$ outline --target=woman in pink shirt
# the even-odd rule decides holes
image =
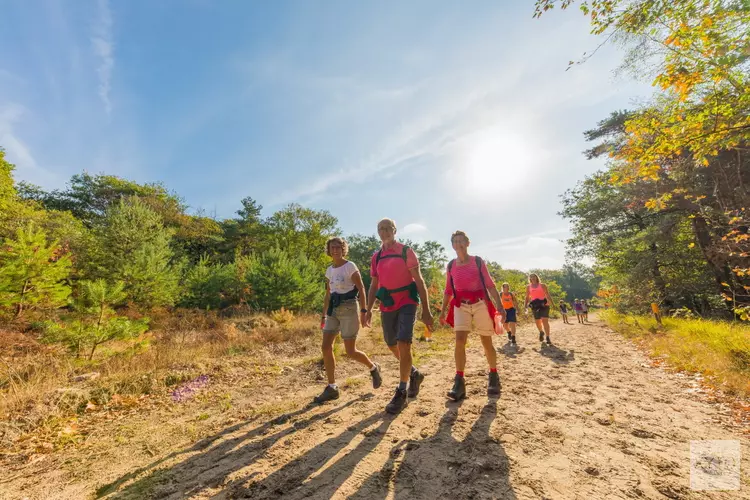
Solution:
[[[487,393],[491,396],[500,394],[500,382],[497,370],[497,358],[492,339],[495,329],[495,315],[499,314],[504,321],[505,313],[496,287],[482,259],[468,254],[469,238],[463,231],[455,231],[450,238],[457,257],[448,264],[446,283],[440,318],[441,323],[449,323],[454,329],[456,337],[455,353],[456,373],[453,387],[446,396],[457,402],[466,396],[464,373],[466,361],[466,344],[473,320],[480,337],[490,368]],[[492,295],[495,305],[490,299]]]

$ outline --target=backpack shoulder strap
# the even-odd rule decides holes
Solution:
[[[405,263],[407,260],[407,253],[410,247],[409,247],[405,245],[402,248],[402,255],[401,255]]]
[[[376,265],[378,264],[381,259],[382,247],[378,250],[376,257]]]
[[[453,279],[451,272],[451,270],[456,260],[457,259],[452,259],[448,264],[448,268],[447,273],[450,280],[451,287],[453,294],[454,299],[456,296],[456,292]]]

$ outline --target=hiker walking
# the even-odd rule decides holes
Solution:
[[[418,258],[411,248],[397,241],[395,237],[397,231],[395,221],[385,218],[378,223],[377,228],[382,244],[380,249],[372,256],[370,273],[372,278],[367,303],[366,324],[371,325],[372,308],[377,298],[380,302],[381,319],[385,343],[400,363],[400,381],[392,399],[384,409],[391,414],[399,413],[407,403],[407,396],[413,398],[417,396],[425,376],[413,366],[411,347],[418,303],[422,303],[421,319],[427,328],[432,328],[433,319],[429,309],[428,294],[420,269]]]
[[[514,346],[517,345],[516,340],[517,308],[518,310],[517,300],[515,294],[510,291],[509,283],[502,283],[502,292],[500,295],[502,306],[505,312],[505,320],[503,325],[507,333],[509,342]]]
[[[575,299],[574,304],[574,309],[576,313],[577,319],[579,323],[583,323],[583,319],[582,306],[580,299]]]
[[[588,310],[589,308],[587,303],[585,299],[581,299],[581,311],[584,324],[585,323],[589,321],[588,318]]]
[[[453,326],[456,336],[455,355],[456,373],[453,387],[446,396],[456,402],[466,397],[466,391],[464,373],[466,362],[466,342],[472,327],[472,321],[480,337],[489,366],[487,395],[500,395],[500,382],[497,370],[497,356],[492,340],[495,329],[495,315],[499,314],[504,322],[506,314],[492,278],[489,274],[486,265],[480,257],[468,255],[468,248],[471,241],[463,231],[455,231],[450,238],[457,257],[448,263],[445,290],[441,310],[440,322]],[[497,305],[497,310],[490,298],[490,294]]]
[[[546,284],[541,283],[538,275],[532,272],[529,276],[529,283],[526,288],[525,308],[531,307],[536,325],[539,331],[539,342],[545,341],[545,335],[547,345],[551,345],[550,336],[549,315],[550,307],[555,307]]]
[[[563,301],[562,300],[559,306],[563,320],[565,324],[571,324],[568,319],[568,308],[567,304]]]
[[[372,362],[365,353],[357,349],[356,340],[360,325],[364,327],[366,323],[366,297],[361,275],[356,265],[345,258],[348,253],[348,244],[343,238],[333,237],[326,242],[326,252],[332,259],[332,265],[326,269],[326,291],[324,302],[322,351],[328,384],[320,395],[314,398],[315,402],[320,403],[339,398],[339,390],[335,382],[335,361],[333,346],[336,337],[340,332],[348,357],[368,367],[374,389],[380,388],[382,381],[379,365]]]

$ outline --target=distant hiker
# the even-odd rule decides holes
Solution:
[[[371,257],[371,275],[372,279],[369,291],[366,318],[367,325],[371,323],[372,309],[377,298],[380,302],[381,319],[385,343],[400,362],[400,381],[392,399],[384,409],[391,414],[399,413],[407,403],[407,396],[412,398],[418,395],[420,386],[425,377],[413,366],[411,348],[418,303],[422,303],[421,319],[427,328],[432,328],[433,318],[429,310],[428,293],[420,270],[418,258],[412,249],[396,241],[396,225],[394,221],[386,218],[380,221],[376,227],[383,246]]]
[[[582,305],[580,300],[579,299],[575,299],[574,305],[574,309],[579,323],[583,323]]]
[[[480,257],[468,255],[469,237],[462,231],[455,231],[450,238],[457,257],[448,263],[446,281],[440,319],[441,323],[447,323],[454,328],[456,339],[454,356],[456,368],[453,388],[446,395],[455,402],[466,397],[464,373],[466,362],[466,344],[473,322],[480,337],[489,366],[487,395],[500,395],[500,382],[497,370],[497,357],[492,338],[495,331],[495,315],[499,314],[504,322],[506,314],[492,278],[489,274],[486,265]],[[498,309],[493,305],[490,296],[494,299]]]
[[[506,314],[503,325],[508,335],[508,339],[513,346],[517,345],[516,340],[517,311],[518,307],[516,297],[514,293],[510,292],[509,283],[502,283],[502,289],[501,298],[502,306]]]
[[[588,305],[585,299],[581,299],[581,310],[582,314],[583,322],[588,322]]]
[[[562,301],[561,302],[559,306],[563,320],[565,324],[571,324],[568,319],[567,313],[568,311],[568,307],[566,303]]]
[[[326,252],[334,262],[326,269],[326,292],[324,300],[323,331],[322,351],[328,384],[320,395],[313,399],[319,403],[339,398],[339,390],[335,382],[335,361],[333,346],[336,337],[340,332],[348,356],[369,368],[374,390],[382,385],[380,366],[372,362],[365,353],[356,348],[356,339],[360,325],[364,327],[366,323],[366,297],[360,272],[355,264],[345,258],[348,253],[348,246],[343,238],[335,237],[327,239]]]
[[[546,285],[541,283],[537,274],[533,273],[529,275],[529,284],[526,288],[525,308],[531,307],[536,325],[539,331],[539,342],[545,341],[545,335],[547,345],[551,345],[550,336],[549,315],[550,307],[555,307]]]

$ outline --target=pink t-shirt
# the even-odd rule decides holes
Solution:
[[[401,258],[404,245],[395,241],[393,246],[387,250],[379,250],[381,254],[381,260],[376,264],[378,252],[374,253],[371,259],[371,277],[379,279],[379,287],[384,287],[389,290],[403,287],[409,285],[413,280],[410,270],[419,266],[419,262],[416,255],[412,249],[408,248],[406,255],[406,262]],[[393,293],[394,305],[390,307],[386,307],[381,304],[380,310],[385,312],[398,310],[405,305],[418,303],[410,298],[408,289],[407,291]],[[398,255],[398,258],[390,258],[382,259],[387,255]]]
[[[453,295],[453,291],[450,278],[453,277],[453,283],[457,293],[480,291],[482,290],[482,284],[476,262],[476,257],[472,256],[467,264],[463,265],[459,265],[457,259],[454,263],[450,271],[450,275],[447,274],[446,278],[445,295]],[[484,261],[482,261],[481,269],[484,279],[485,284],[488,289],[495,287],[494,281],[490,275]]]

